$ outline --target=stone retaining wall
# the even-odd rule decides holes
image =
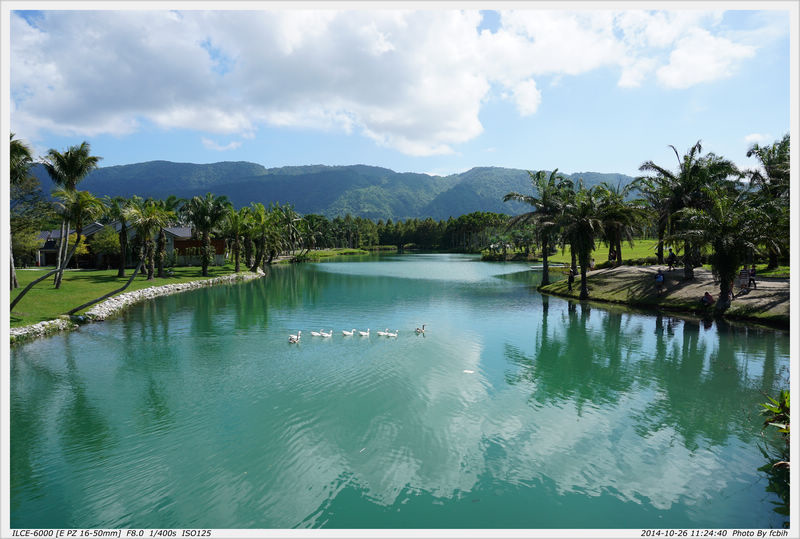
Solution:
[[[118,314],[130,305],[154,298],[173,294],[204,287],[241,281],[248,281],[265,276],[260,269],[258,273],[246,272],[232,274],[205,280],[151,287],[114,296],[96,305],[84,314],[72,317],[64,316],[57,319],[46,321],[31,325],[10,329],[10,336],[11,344],[17,343],[67,330],[71,330],[86,322],[105,320]]]

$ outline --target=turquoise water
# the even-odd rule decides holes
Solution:
[[[11,357],[11,527],[260,528],[498,528],[781,527],[784,519],[772,510],[777,499],[766,491],[757,403],[788,383],[789,333],[717,324],[582,305],[540,296],[534,289],[539,275],[524,264],[490,264],[462,255],[407,255],[368,260],[277,267],[258,282],[193,291],[135,306],[119,318],[14,348]],[[370,337],[344,337],[341,331],[370,328]],[[378,337],[376,331],[399,329],[398,338]],[[318,329],[335,332],[330,340],[311,336]],[[288,344],[288,336],[303,330],[299,345]],[[426,323],[424,336],[413,332]]]

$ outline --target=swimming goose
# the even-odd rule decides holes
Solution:
[[[363,331],[359,331],[359,333],[361,336],[365,336],[369,337],[370,333],[370,329],[368,328],[369,329],[365,332]]]
[[[331,330],[327,333],[323,332],[325,331],[320,330],[320,336],[325,338],[329,338],[332,337],[333,333],[333,331]]]
[[[342,334],[345,336],[353,336],[356,330],[355,329],[351,329],[351,331],[342,330]]]
[[[383,331],[377,331],[377,334],[380,336],[386,336],[388,333],[388,328],[387,328]]]
[[[299,330],[297,335],[289,335],[289,343],[298,343],[301,337],[301,330],[300,332]]]
[[[322,332],[323,330],[318,331],[320,332],[315,331],[311,331],[311,335],[314,336],[322,336]]]
[[[421,334],[425,332],[425,323],[424,325],[423,323],[422,328],[417,327],[415,331],[417,334]]]
[[[399,332],[398,332],[397,328],[394,333],[388,332],[387,331],[386,336],[391,337],[397,337]]]

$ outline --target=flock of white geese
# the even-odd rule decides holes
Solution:
[[[357,331],[356,329],[346,330],[342,330],[343,336],[353,336],[357,334],[363,337],[370,337],[370,330],[369,328],[365,331]],[[332,328],[328,333],[321,329],[318,331],[311,331],[312,337],[316,337],[329,338],[333,336],[333,332]],[[398,337],[399,332],[396,328],[394,332],[392,332],[387,328],[383,331],[377,331],[378,336],[393,337]],[[294,334],[290,334],[288,339],[289,343],[295,344],[299,342],[301,338],[302,331],[301,330]],[[414,330],[416,334],[424,334],[426,325],[424,323],[422,327],[418,327]]]

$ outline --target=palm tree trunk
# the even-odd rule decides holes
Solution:
[[[616,242],[616,256],[617,256],[615,265],[617,266],[621,266],[622,264],[622,256],[621,245],[622,241],[618,238]]]
[[[12,245],[9,245],[10,249],[10,289],[13,290],[19,287],[19,286],[15,270],[15,265],[14,260],[13,249]]]
[[[543,239],[542,244],[542,280],[540,286],[546,286],[550,284],[549,277],[549,267],[548,263],[549,249],[549,244],[548,239]]]
[[[59,267],[55,268],[55,269],[48,272],[41,277],[33,281],[22,290],[10,304],[10,310],[12,310],[27,293],[31,289],[37,284],[50,276],[55,274],[59,271]],[[74,252],[77,247],[77,243],[73,248],[72,252]],[[71,257],[72,253],[69,253],[69,257]]]
[[[235,272],[238,273],[240,272],[240,261],[239,256],[241,247],[239,238],[237,237],[234,242],[234,246],[233,247],[234,251],[235,267]]]
[[[778,252],[774,249],[769,249],[769,258],[768,265],[766,270],[770,270],[777,269],[779,264],[778,257]]]
[[[164,278],[164,263],[166,244],[166,237],[165,232],[163,228],[161,228],[159,234],[157,255],[158,261],[158,278]]]
[[[120,254],[120,258],[118,272],[118,277],[125,277],[125,272],[127,253],[127,233],[124,221],[119,232]]]
[[[124,286],[95,299],[81,305],[69,311],[67,314],[72,315],[79,311],[125,290],[129,286],[136,276],[141,268],[145,260],[142,256],[134,272]]]
[[[63,250],[64,248],[65,234],[64,230],[65,226],[66,218],[62,218],[62,222],[60,226],[60,235],[58,245],[57,257],[56,262],[56,269],[60,268],[62,261]],[[54,276],[53,284],[56,285],[58,282],[58,275],[57,273],[55,278]]]
[[[78,223],[76,230],[76,238],[75,243],[71,251],[67,252],[65,249],[65,253],[64,261],[58,269],[58,273],[56,275],[56,280],[55,289],[60,289],[62,281],[63,273],[81,241],[82,226]]]
[[[581,279],[580,288],[579,299],[583,300],[588,299],[589,295],[588,292],[587,271],[590,257],[588,253],[579,253],[580,263],[580,269]]]
[[[694,265],[692,257],[692,247],[689,241],[684,241],[684,280],[694,280],[694,274],[693,269]]]
[[[155,272],[155,247],[154,242],[152,239],[148,241],[147,246],[148,269],[147,278],[148,281],[154,280]]]
[[[203,245],[202,268],[202,277],[208,277],[208,271],[210,251],[210,236],[208,232],[204,231],[202,235],[203,239]]]

